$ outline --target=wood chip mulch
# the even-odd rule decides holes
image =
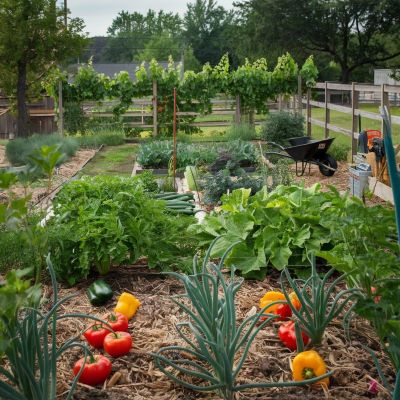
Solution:
[[[149,399],[162,400],[181,400],[200,399],[215,400],[221,398],[214,393],[204,394],[184,389],[167,378],[156,368],[151,352],[156,352],[160,347],[182,343],[174,328],[174,324],[187,318],[171,300],[171,296],[183,292],[183,288],[179,281],[159,275],[141,266],[129,266],[115,269],[106,279],[117,295],[123,291],[131,291],[143,302],[137,314],[130,322],[130,331],[133,335],[134,345],[129,355],[113,360],[112,383],[109,379],[102,388],[94,388],[79,384],[73,399],[145,400]],[[389,361],[380,348],[379,342],[367,322],[358,319],[353,321],[351,332],[352,342],[347,341],[340,321],[334,321],[327,330],[323,344],[317,348],[325,360],[329,369],[335,371],[329,389],[325,391],[320,387],[301,387],[273,389],[255,389],[238,393],[238,399],[289,399],[315,400],[324,399],[390,399],[388,392],[379,385],[378,395],[372,395],[368,390],[371,379],[378,379],[377,371],[370,356],[360,345],[367,345],[376,351],[387,377],[394,378]],[[260,331],[250,350],[248,357],[238,378],[238,383],[263,382],[277,382],[291,380],[290,362],[294,355],[280,344],[277,334],[278,322]],[[251,313],[255,312],[260,298],[268,290],[279,287],[277,281],[278,275],[274,272],[262,282],[245,281],[238,294],[237,310],[240,321]],[[85,292],[94,277],[74,288],[61,288],[60,297],[76,292],[78,296],[66,303],[60,313],[76,312],[87,313],[102,317],[115,306],[115,298],[105,307],[93,308],[88,301]],[[79,350],[74,350],[65,354],[59,364],[59,398],[65,398],[71,379],[71,369],[76,360],[84,354]],[[65,319],[59,322],[58,340],[60,344],[73,335],[78,335],[89,322],[80,320]],[[45,296],[50,297],[51,289],[45,286]]]

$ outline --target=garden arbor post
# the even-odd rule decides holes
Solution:
[[[301,117],[302,113],[302,79],[300,73],[298,76],[298,113]]]
[[[235,118],[235,122],[238,126],[241,122],[241,113],[240,100],[240,96],[236,96],[236,101]]]
[[[330,92],[328,89],[328,82],[325,82],[325,123],[324,134],[325,138],[328,138],[329,136],[329,131],[328,126],[330,122],[330,109],[327,107],[329,107],[330,99]]]
[[[307,128],[307,134],[310,138],[311,134],[311,103],[310,105],[311,97],[311,89],[307,89],[307,116],[306,114],[307,122],[306,120]]]
[[[58,127],[59,133],[62,137],[64,134],[64,123],[63,96],[62,81],[60,78],[58,86],[58,95],[59,105],[58,103],[59,112]]]
[[[353,156],[357,153],[357,138],[354,137],[354,133],[357,133],[359,129],[359,119],[357,115],[356,114],[355,110],[358,109],[359,101],[359,92],[355,90],[355,84],[356,83],[352,82],[351,92],[352,110],[352,120],[351,137],[352,141],[351,142],[352,160],[353,160]]]
[[[157,99],[157,81],[155,80],[153,80],[153,97],[152,101],[153,111],[153,137],[157,136],[158,132],[158,124],[157,117],[158,113],[157,106],[158,108]]]

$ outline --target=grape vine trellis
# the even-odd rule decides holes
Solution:
[[[157,82],[157,103],[158,119],[161,133],[170,133],[172,129],[173,97],[173,87],[177,88],[178,96],[178,111],[204,114],[212,113],[212,100],[217,94],[223,94],[234,97],[240,97],[241,112],[251,114],[255,112],[263,113],[267,111],[266,100],[275,99],[279,94],[287,95],[297,92],[298,77],[300,73],[306,88],[315,85],[318,71],[314,64],[312,55],[308,58],[300,69],[289,53],[279,57],[276,67],[272,70],[268,70],[267,61],[263,58],[251,63],[246,60],[245,64],[232,71],[227,54],[220,61],[215,67],[205,64],[200,72],[187,71],[184,75],[184,79],[180,81],[180,66],[176,66],[171,58],[167,69],[163,68],[156,60],[152,60],[147,66],[144,62],[136,71],[136,81],[131,80],[127,72],[121,72],[111,79],[103,74],[98,74],[90,63],[86,66],[80,67],[72,82],[68,82],[66,75],[58,74],[47,84],[47,89],[50,95],[57,97],[56,83],[62,78],[64,104],[74,104],[81,108],[82,102],[87,101],[101,102],[107,100],[118,100],[117,105],[112,109],[116,120],[131,107],[133,99],[152,96],[153,92],[153,82]],[[180,129],[188,132],[195,129],[188,124],[196,117],[188,115],[180,119]]]

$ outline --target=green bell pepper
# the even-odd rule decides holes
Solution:
[[[113,297],[113,292],[110,286],[103,280],[97,280],[91,284],[87,290],[87,295],[89,300],[91,304],[96,306],[100,306],[104,304]]]

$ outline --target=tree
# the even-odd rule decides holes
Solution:
[[[180,42],[168,36],[155,36],[147,43],[145,49],[136,57],[139,62],[145,61],[149,62],[151,59],[162,60],[168,60],[170,56],[177,61],[181,60],[183,51],[184,59],[184,69],[187,70],[198,71],[200,68],[200,64],[193,54],[193,50],[190,46],[186,47]]]
[[[233,12],[225,10],[223,7],[217,5],[215,0],[197,0],[193,3],[188,4],[184,19],[185,39],[192,47],[196,58],[203,64],[208,62],[215,66],[224,54],[229,51],[229,40],[227,33],[232,24],[233,18]]]
[[[147,14],[142,14],[138,12],[130,13],[126,11],[121,11],[113,21],[111,25],[108,29],[109,38],[105,52],[106,60],[113,62],[130,62],[137,58],[138,54],[145,49],[148,42],[159,36],[167,36],[180,41],[182,33],[182,20],[178,14],[168,13],[161,11],[157,13],[152,10],[148,10]]]
[[[46,74],[59,63],[74,55],[79,54],[85,44],[85,40],[81,33],[84,26],[81,19],[71,19],[67,28],[64,24],[64,9],[58,8],[55,0],[1,0],[0,15],[0,88],[10,97],[16,99],[17,115],[17,136],[27,136],[29,132],[27,105],[27,92],[31,96],[37,96],[40,92],[40,81]]]
[[[342,82],[349,82],[351,74],[356,70],[368,65],[378,65],[396,57],[400,54],[400,0],[288,0],[247,0],[237,5],[246,28],[248,44],[259,47],[256,51],[262,50],[267,53],[278,47],[280,52],[285,51],[290,51],[297,56],[298,52],[326,54],[336,63],[340,66]]]

